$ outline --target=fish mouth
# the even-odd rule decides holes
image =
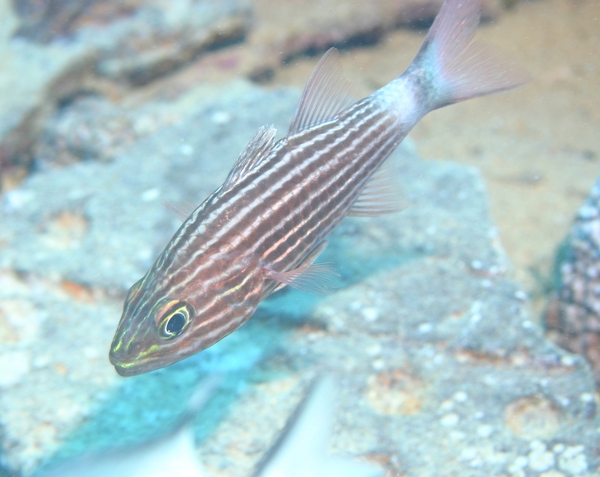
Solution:
[[[165,363],[164,360],[150,358],[141,356],[142,353],[131,356],[129,354],[126,356],[119,350],[112,348],[109,354],[109,360],[119,375],[126,377],[134,376],[156,370],[166,366],[172,363]]]
[[[166,354],[162,353],[158,344],[153,344],[147,347],[137,346],[132,350],[124,349],[113,343],[109,355],[109,360],[119,375],[126,377],[134,376],[167,367],[189,357],[189,353]]]
[[[124,360],[120,357],[117,356],[111,351],[109,355],[109,359],[119,376],[128,377],[139,375],[165,367],[166,364],[155,361],[141,361],[137,359],[131,360]]]
[[[120,376],[127,377],[135,376],[147,372],[152,370],[150,369],[145,369],[137,363],[125,363],[114,361],[111,355],[109,358],[114,367],[116,371]]]

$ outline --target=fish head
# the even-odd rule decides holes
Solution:
[[[206,287],[196,284],[193,289],[176,296],[170,295],[168,289],[161,292],[159,287],[152,286],[152,281],[142,279],[132,286],[125,300],[123,312],[112,342],[109,358],[118,373],[123,376],[134,376],[171,365],[209,347],[232,332],[249,319],[258,305],[258,301],[244,299],[249,295],[241,287],[219,286]],[[248,279],[245,284],[252,286]]]

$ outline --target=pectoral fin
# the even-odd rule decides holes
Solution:
[[[263,267],[264,277],[280,283],[273,291],[277,291],[285,286],[289,286],[293,288],[315,294],[323,295],[331,292],[336,289],[335,283],[338,276],[332,263],[313,263],[326,246],[328,242],[321,242],[311,253],[297,268],[288,271],[280,272],[267,267]]]

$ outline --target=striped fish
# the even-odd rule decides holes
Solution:
[[[322,294],[330,289],[332,272],[328,265],[313,263],[325,247],[327,237],[347,215],[373,215],[390,211],[389,192],[380,167],[417,122],[430,111],[460,101],[514,88],[525,81],[525,76],[472,42],[480,15],[480,0],[446,0],[414,60],[405,73],[361,101],[351,104],[347,82],[342,78],[337,51],[333,48],[325,54],[307,83],[287,136],[275,143],[275,129],[271,126],[262,127],[239,157],[224,183],[190,214],[146,275],[132,286],[126,298],[123,313],[111,346],[110,360],[120,375],[129,376],[151,371],[179,361],[216,343],[246,322],[266,296],[286,286]]]

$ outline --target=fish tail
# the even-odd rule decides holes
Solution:
[[[429,111],[451,104],[477,97],[509,90],[526,83],[529,79],[528,75],[491,49],[472,41],[479,23],[481,6],[480,0],[446,0],[443,5],[419,51],[406,73],[417,78]]]

